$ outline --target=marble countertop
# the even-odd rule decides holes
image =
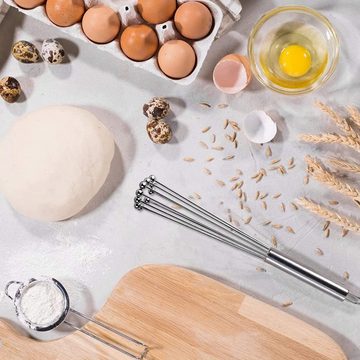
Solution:
[[[284,310],[320,328],[334,338],[342,347],[350,360],[360,360],[360,310],[350,304],[341,303],[235,250],[144,212],[134,211],[132,200],[139,181],[153,173],[163,182],[186,195],[201,194],[200,204],[226,219],[229,210],[234,219],[240,221],[249,215],[240,209],[238,201],[227,183],[239,168],[243,171],[244,185],[253,219],[246,229],[268,243],[271,234],[277,237],[280,249],[341,280],[345,271],[351,274],[346,286],[360,292],[359,239],[351,234],[341,239],[341,230],[331,225],[331,237],[325,238],[322,231],[323,222],[304,211],[291,210],[290,202],[297,197],[305,195],[323,202],[336,199],[342,203],[337,207],[345,213],[358,216],[359,212],[349,201],[313,181],[305,187],[302,181],[305,173],[304,155],[310,153],[324,158],[331,153],[341,152],[341,156],[353,158],[357,155],[340,147],[316,146],[301,143],[296,139],[301,132],[334,131],[333,126],[313,105],[315,99],[341,105],[350,104],[360,105],[360,51],[356,48],[360,41],[359,3],[355,0],[292,1],[316,8],[327,16],[338,30],[341,41],[341,57],[336,74],[324,88],[315,93],[297,97],[288,97],[273,93],[253,81],[248,90],[235,96],[228,96],[216,91],[211,81],[212,68],[223,55],[233,52],[246,53],[247,37],[255,21],[265,11],[288,2],[277,0],[244,0],[241,20],[229,33],[214,43],[197,80],[189,87],[177,86],[115,59],[109,54],[97,51],[93,46],[70,38],[58,29],[44,25],[11,9],[0,25],[0,76],[15,76],[21,83],[25,94],[17,104],[0,103],[0,136],[4,134],[16,118],[28,112],[50,104],[71,104],[90,109],[113,131],[119,150],[116,161],[105,187],[80,215],[68,221],[52,224],[35,222],[20,216],[0,196],[0,288],[13,279],[24,279],[39,275],[50,275],[64,282],[77,308],[90,314],[100,308],[119,279],[132,268],[148,263],[169,263],[187,267],[208,275],[276,306],[292,300],[293,305]],[[238,137],[239,146],[236,150],[224,138],[223,122],[227,118],[240,122],[244,115],[255,109],[263,109],[272,114],[279,127],[279,134],[271,145],[274,159],[280,159],[285,163],[294,156],[296,166],[284,176],[271,172],[258,184],[250,178],[261,167],[269,168],[269,160],[265,155],[265,146],[250,144],[240,130]],[[28,65],[18,63],[9,55],[12,43],[22,39],[38,43],[51,36],[60,40],[68,54],[68,61],[60,66],[49,66],[43,63]],[[168,145],[156,146],[149,141],[145,129],[146,120],[142,114],[142,104],[155,95],[168,97],[172,107],[170,121],[176,138]],[[203,149],[198,141],[208,142],[212,132],[226,149],[222,152]],[[293,227],[296,233],[292,234],[261,225],[267,219]],[[0,316],[14,320],[12,305],[4,298],[0,303]],[[257,190],[269,193],[268,210],[263,210],[260,203],[253,198]],[[278,201],[269,197],[280,191],[282,196]],[[226,180],[227,186],[219,187],[215,180]],[[223,162],[223,157],[234,154],[235,159]],[[211,125],[211,130],[204,135],[200,130]],[[286,213],[280,210],[281,201],[287,205]],[[194,157],[193,163],[183,161],[183,157]],[[203,172],[204,167],[211,169],[211,177]],[[210,163],[204,161],[209,155],[216,159]],[[316,248],[323,250],[323,257],[316,254]],[[259,266],[266,268],[266,272],[256,271]],[[218,108],[218,104],[229,104],[227,108]],[[204,102],[210,104],[212,108],[200,106]]]

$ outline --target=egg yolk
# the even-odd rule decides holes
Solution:
[[[289,76],[294,77],[300,77],[304,75],[308,72],[311,67],[312,63],[311,55],[309,51],[305,47],[298,45],[289,45],[282,50],[279,59],[279,64],[282,71]]]

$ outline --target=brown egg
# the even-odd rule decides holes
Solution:
[[[168,76],[172,78],[178,79],[183,78],[189,75],[193,70],[195,66],[196,62],[196,57],[194,49],[187,43],[182,40],[169,40],[160,48],[158,56],[158,63],[161,70]]]
[[[32,9],[45,3],[46,0],[14,0],[17,5],[22,8],[27,9]]]
[[[138,25],[132,25],[126,28],[123,32],[120,38],[120,45],[122,50],[126,56],[133,60],[138,61],[144,61],[151,58],[156,52],[158,48],[158,38],[156,32],[150,27],[147,25],[142,24]]]
[[[82,28],[86,36],[92,41],[96,43],[107,43],[113,40],[118,35],[121,26],[121,22],[119,16],[115,11],[108,7],[103,5],[97,5],[88,9],[85,13],[82,20]]]
[[[189,39],[196,40],[201,39],[207,36],[210,32],[212,28],[213,24],[213,17],[208,7],[203,4],[199,2],[194,2],[190,1],[182,4],[176,11],[174,21],[177,29],[181,35]]]
[[[85,6],[83,0],[47,0],[46,5],[46,12],[48,17],[54,24],[59,26],[64,27],[70,26],[80,21],[85,11]]]
[[[167,21],[171,19],[175,13],[176,7],[176,0],[138,0],[137,7],[138,10],[143,19],[149,23],[154,24],[159,24]]]

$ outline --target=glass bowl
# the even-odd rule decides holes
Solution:
[[[335,30],[327,18],[311,8],[300,6],[286,6],[273,9],[264,14],[258,21],[253,28],[249,37],[248,44],[248,53],[253,74],[263,85],[275,91],[285,94],[302,94],[315,90],[325,83],[332,75],[337,65],[339,53],[339,40]],[[293,44],[295,39],[300,39],[305,45],[309,45],[310,52],[317,61],[312,64],[308,73],[303,76],[297,77],[291,77],[283,73],[279,70],[278,59],[279,55],[284,47]]]

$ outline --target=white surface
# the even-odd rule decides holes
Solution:
[[[360,307],[340,303],[269,267],[265,273],[254,271],[260,262],[206,238],[145,213],[138,213],[133,208],[133,194],[140,180],[151,173],[157,174],[159,179],[185,194],[197,192],[202,195],[202,204],[219,215],[226,215],[226,208],[232,208],[235,218],[246,217],[239,209],[237,200],[229,189],[216,186],[215,179],[229,179],[239,167],[246,173],[244,187],[248,195],[254,218],[248,231],[267,239],[273,232],[279,237],[279,248],[301,257],[306,262],[340,277],[347,270],[350,274],[349,285],[360,293],[359,238],[353,235],[340,239],[339,230],[333,227],[331,239],[325,239],[321,233],[322,222],[304,212],[288,210],[283,214],[279,208],[280,202],[268,200],[269,209],[266,214],[253,200],[256,190],[272,193],[282,192],[286,203],[298,195],[309,195],[318,200],[340,199],[344,212],[360,214],[350,202],[313,182],[305,188],[302,182],[304,171],[303,157],[306,153],[325,154],[332,148],[324,147],[315,151],[315,147],[296,141],[298,133],[333,129],[332,125],[312,107],[315,98],[340,104],[351,103],[359,105],[360,52],[355,49],[360,40],[360,24],[358,20],[359,1],[293,1],[315,7],[329,17],[339,31],[342,43],[340,62],[336,75],[319,93],[298,97],[288,97],[265,90],[254,80],[244,92],[236,96],[227,96],[217,91],[211,83],[212,70],[217,61],[227,53],[236,52],[245,53],[247,37],[254,22],[265,11],[286,1],[243,1],[242,19],[235,29],[214,44],[197,81],[191,87],[178,87],[122,62],[79,41],[72,42],[62,33],[11,10],[0,27],[0,66],[2,75],[16,76],[23,85],[26,99],[14,105],[0,103],[0,137],[19,115],[46,105],[62,103],[82,106],[95,112],[113,132],[119,146],[122,166],[127,173],[122,177],[115,171],[102,194],[96,198],[99,203],[75,219],[55,224],[44,224],[30,221],[16,214],[4,200],[0,201],[1,236],[0,241],[0,288],[9,280],[29,277],[42,273],[62,279],[76,298],[78,308],[90,312],[101,307],[117,281],[130,269],[145,263],[165,263],[182,265],[210,275],[276,306],[291,299],[295,304],[286,310],[320,328],[337,340],[351,360],[360,360]],[[211,131],[216,132],[220,143],[224,143],[222,125],[226,117],[240,121],[245,114],[256,109],[269,111],[278,124],[279,132],[272,147],[275,158],[286,160],[295,155],[297,167],[286,176],[273,173],[257,184],[250,178],[259,168],[268,164],[262,146],[249,144],[240,132],[236,160],[222,161],[223,156],[234,153],[227,142],[225,154],[203,150],[197,143],[201,140],[208,141]],[[58,37],[70,55],[70,62],[57,66],[20,64],[8,55],[13,41],[22,39],[43,41],[45,37]],[[149,141],[145,129],[146,120],[142,114],[142,104],[155,95],[170,97],[174,116],[171,120],[175,134],[175,141],[168,145],[156,146]],[[260,225],[266,217],[294,227],[296,236]],[[1,316],[13,318],[13,309],[5,298],[0,305]],[[218,160],[205,165],[205,159],[211,152]],[[192,156],[197,160],[191,164],[181,161],[184,156]],[[211,178],[200,171],[205,166],[213,171]],[[202,101],[216,106],[212,110],[198,105]],[[200,130],[209,125],[213,126],[209,133],[203,135]],[[317,246],[324,251],[324,257],[314,255]],[[215,109],[221,103],[231,104],[227,109]],[[343,151],[342,156],[355,156],[350,152]],[[90,257],[93,246],[95,255]]]

